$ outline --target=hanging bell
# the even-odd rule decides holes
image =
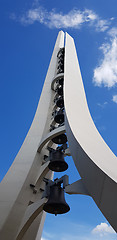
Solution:
[[[62,108],[64,107],[64,102],[63,97],[59,97],[56,99],[56,103],[57,107]]]
[[[58,65],[57,69],[62,68],[60,69],[64,69],[64,65],[61,61]]]
[[[60,63],[57,68],[58,69],[62,69],[64,72],[64,64]]]
[[[64,59],[64,53],[60,52],[58,56],[57,55],[59,61],[59,59]]]
[[[48,201],[46,202],[43,208],[44,211],[49,213],[57,215],[58,214],[62,214],[67,213],[70,209],[69,205],[66,203],[64,195],[64,189],[60,187],[62,186],[58,185],[54,185],[50,186],[50,192]]]
[[[61,86],[57,86],[56,92],[57,90],[58,95],[62,96],[63,94],[63,86],[59,85]]]
[[[62,109],[58,110],[60,111],[56,111],[54,119],[55,122],[61,124],[64,122],[64,114]]]
[[[50,170],[57,172],[62,172],[68,169],[68,164],[65,162],[64,157],[64,153],[60,150],[54,150],[54,149],[51,151],[50,152],[49,158],[50,162],[48,166]]]
[[[63,68],[59,68],[57,72],[57,74],[62,73],[64,73],[64,66]]]
[[[63,86],[64,78],[60,78],[56,81],[58,81],[59,85]]]
[[[60,48],[60,49],[57,55],[58,59],[61,55],[64,55],[64,51],[65,49],[64,48]]]
[[[52,139],[53,143],[58,144],[63,144],[67,142],[67,136],[64,134],[59,135],[57,136]]]
[[[64,63],[64,57],[62,55],[58,60],[58,64],[62,63],[63,65]]]

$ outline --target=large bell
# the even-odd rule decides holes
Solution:
[[[56,103],[57,107],[62,108],[64,107],[64,102],[63,97],[59,97],[56,99]]]
[[[58,95],[62,96],[63,94],[63,86],[59,85],[61,86],[57,86],[56,92],[57,90]]]
[[[59,135],[53,138],[52,141],[56,144],[63,144],[67,142],[67,136],[64,134],[60,134],[62,135]]]
[[[60,110],[56,112],[54,119],[55,122],[61,124],[64,122],[64,114],[62,110],[60,108]]]
[[[49,158],[50,162],[48,166],[50,170],[57,172],[62,172],[66,170],[67,170],[68,166],[69,165],[65,162],[64,157],[64,153],[60,150],[54,150],[50,151],[50,153]]]
[[[43,208],[44,211],[49,213],[57,215],[58,214],[60,214],[67,213],[70,209],[69,205],[66,203],[64,195],[64,189],[59,185],[54,185],[50,187],[50,193],[48,201],[46,202]]]

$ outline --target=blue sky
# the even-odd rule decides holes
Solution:
[[[0,181],[9,168],[22,144],[30,126],[34,116],[42,88],[57,35],[59,30],[66,31],[74,38],[78,55],[83,80],[90,112],[97,128],[106,142],[117,156],[117,146],[116,142],[117,128],[117,34],[117,0],[86,0],[78,1],[74,0],[70,1],[65,0],[63,1],[54,0],[47,1],[43,0],[22,0],[18,1],[14,0],[1,0],[0,9],[0,27],[1,31],[0,44],[0,102],[0,109],[1,113],[0,124],[1,165],[0,172]],[[51,239],[62,240],[76,239],[83,240],[94,240],[98,239],[115,240],[117,237],[91,198],[82,196],[70,196],[66,195],[66,199],[71,208],[70,212],[64,215],[60,216],[47,215],[43,233],[42,240],[53,240]],[[72,159],[68,158],[70,168],[66,172],[70,177],[70,183],[77,180],[80,177],[74,166]]]

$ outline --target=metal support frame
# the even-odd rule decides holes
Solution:
[[[44,192],[42,196],[42,198],[48,198],[50,194],[50,187],[56,185],[60,184],[60,186],[63,182],[63,189],[65,189],[65,188],[69,183],[69,179],[68,175],[63,175],[65,176],[60,177],[62,178],[56,179],[53,181],[46,178],[43,179],[45,183],[46,183]]]

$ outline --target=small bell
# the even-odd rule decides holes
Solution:
[[[63,86],[64,78],[60,78],[56,81],[59,85]]]
[[[62,63],[63,65],[64,63],[64,57],[62,55],[58,60],[58,64]]]
[[[59,53],[58,57],[58,61],[60,59],[64,59],[64,53]]]
[[[57,69],[62,68],[60,69],[64,69],[64,65],[61,61],[58,65]]]
[[[57,74],[64,73],[64,68],[59,68],[57,72]]]
[[[58,70],[61,69],[64,71],[64,64],[60,63],[57,68]]]
[[[54,119],[55,122],[61,124],[64,122],[64,115],[63,110],[60,109],[59,111],[56,111]]]
[[[56,103],[57,107],[62,108],[64,107],[64,102],[63,97],[59,97],[56,99]]]
[[[62,186],[58,185],[54,185],[50,186],[50,192],[48,201],[46,202],[43,208],[44,211],[49,213],[57,215],[58,214],[62,214],[67,213],[70,209],[69,205],[66,203],[64,195],[64,189],[60,187]]]
[[[56,150],[52,149],[50,152],[49,158],[50,162],[48,166],[50,170],[57,172],[62,172],[66,170],[67,170],[68,166],[69,165],[65,162],[64,157],[64,153],[60,150]]]
[[[57,90],[58,95],[62,96],[63,94],[63,86],[59,85],[61,86],[57,86],[56,92]]]
[[[60,134],[62,135],[59,135],[53,138],[52,141],[56,144],[63,144],[67,142],[67,136],[64,134]]]
[[[60,49],[57,55],[58,59],[61,55],[64,55],[65,49],[64,48],[60,48]]]

